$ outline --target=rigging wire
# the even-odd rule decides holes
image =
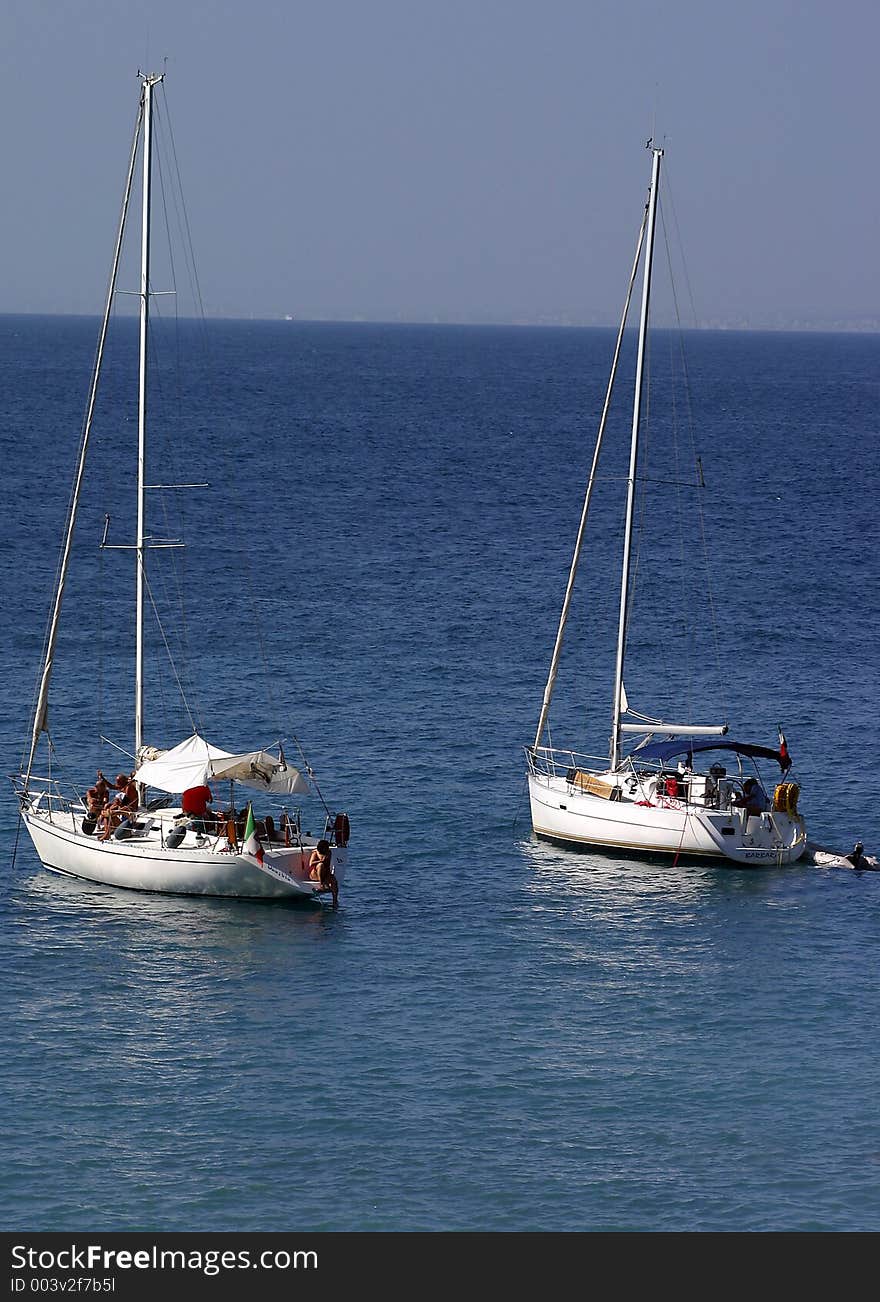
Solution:
[[[299,752],[310,783],[313,787],[329,819],[331,812],[326,802],[320,789],[312,769],[307,759],[304,751],[297,737],[294,735],[293,740]]]
[[[541,711],[535,735],[534,747],[538,747],[542,733],[548,724],[550,705],[557,676],[564,636],[574,590],[593,489],[597,480],[597,473],[630,304],[639,266],[643,244],[647,228],[649,205],[646,201],[636,246],[636,250],[615,344],[610,374],[598,430],[573,554],[549,672],[543,695]]]
[[[694,680],[693,676],[697,626],[692,598],[687,579],[688,565],[685,538],[685,520],[689,510],[683,497],[686,490],[706,488],[701,458],[697,453],[691,387],[684,348],[683,329],[663,202],[659,207],[677,331],[670,345],[669,372],[673,469],[673,477],[662,480],[644,473],[640,475],[640,494],[631,586],[627,615],[627,637],[631,626],[637,591],[645,583],[642,545],[647,535],[647,483],[664,483],[674,489],[678,536],[682,623],[681,633],[683,652],[680,658],[685,667],[684,693],[690,710],[693,706]],[[696,501],[702,567],[704,572],[712,647],[720,701],[725,717],[728,711],[722,671],[717,614],[709,564],[709,550],[700,491]],[[647,469],[651,446],[651,372],[652,348],[649,334],[646,352],[645,410],[642,420],[644,465]],[[684,397],[684,423],[689,435],[694,476],[687,479],[681,461],[679,387]],[[664,676],[668,678],[670,642],[666,637],[659,639],[658,651]],[[680,377],[676,376],[675,338],[678,342]]]
[[[190,290],[198,309],[198,319],[203,327],[205,342],[208,343],[207,322],[192,238],[190,222],[185,198],[168,102],[166,85],[163,81],[161,89],[166,111],[162,115],[162,124],[167,130],[170,154],[173,163],[175,184],[169,187],[184,255],[184,263],[189,279]],[[259,617],[252,572],[247,548],[242,548],[246,579],[246,586],[253,614],[252,629],[256,634],[267,701],[279,735],[281,734],[279,701],[276,692],[267,654],[262,622]],[[294,739],[316,790],[320,794],[312,772],[298,739]],[[170,228],[164,179],[162,189],[166,226]]]
[[[204,342],[208,346],[207,323],[201,291],[190,226],[172,127],[170,113],[166,111],[161,118],[168,144],[168,151],[173,161],[173,171],[166,184],[165,171],[160,169],[160,180],[166,229],[170,237],[171,224],[176,224],[184,256],[183,261],[189,280],[189,287],[198,310],[197,317],[202,327]],[[258,642],[267,699],[280,735],[278,702],[274,690],[266,649],[262,623],[258,617],[254,589],[247,548],[241,548],[246,574],[246,586],[254,615],[252,630]],[[185,602],[185,584],[181,580],[180,570],[186,568],[183,560],[178,567],[172,557],[172,568],[176,578],[181,616],[181,631],[186,660],[189,664],[189,641]],[[175,305],[178,305],[176,268],[172,257],[172,276],[175,287]],[[182,524],[185,516],[184,505],[181,499],[178,503]],[[180,351],[179,312],[176,321],[176,335]],[[162,88],[167,110],[167,93],[164,82]],[[172,223],[169,207],[173,210],[175,222]],[[180,370],[180,359],[178,350],[178,374]],[[166,517],[167,523],[167,502],[164,502]]]
[[[642,559],[642,547],[648,533],[648,515],[649,509],[648,484],[656,482],[642,472],[639,476],[638,509],[637,523],[634,529],[635,543],[631,569],[631,578],[627,604],[626,634],[624,644],[625,657],[633,620],[637,594],[640,587],[639,576]],[[653,370],[653,348],[652,333],[648,332],[645,351],[644,402],[644,413],[640,422],[643,468],[649,465],[652,452],[652,414],[651,401]],[[670,680],[670,662],[668,656],[668,641],[662,636],[659,640],[658,654],[660,662],[660,676],[663,682]]]
[[[20,835],[21,827],[24,821],[20,799],[18,802],[18,817],[16,823],[16,830],[11,858],[10,869],[14,870],[15,866]]]
[[[694,418],[691,387],[684,344],[683,328],[675,280],[672,270],[672,261],[666,223],[661,221],[669,271],[676,322],[686,410],[687,424],[697,487],[705,489],[705,482],[701,457],[697,454],[696,439],[696,423]],[[697,493],[697,512],[700,535],[701,551],[706,588],[706,596],[709,612],[718,691],[724,717],[728,716],[728,704],[724,688],[725,682],[722,666],[719,632],[701,493]],[[667,186],[683,271],[690,298],[693,320],[696,325],[696,314],[683,248],[681,244],[672,196],[667,178]]]
[[[197,718],[202,718],[192,671],[192,655],[186,595],[186,551],[181,547],[182,555],[166,557],[167,565],[153,566],[154,584],[151,600],[167,655],[174,670],[186,712],[192,722],[194,710]],[[150,324],[151,377],[163,410],[180,412],[182,405],[182,356],[177,267],[172,227],[181,232],[185,229],[179,218],[182,189],[179,170],[167,177],[164,162],[165,150],[157,146],[154,156],[162,203],[167,252],[174,304],[173,318],[174,362],[169,368],[175,379],[173,400],[165,385],[166,368],[159,363],[165,344],[161,333]],[[175,496],[176,521],[172,521],[167,494],[160,495],[160,512],[167,536],[185,536],[185,498]],[[156,145],[170,140],[169,152],[173,154],[173,136],[169,115],[160,111],[156,103]],[[157,594],[161,594],[163,607],[167,610],[176,609],[174,649],[158,613]],[[186,267],[195,267],[191,241],[180,236]],[[172,444],[166,423],[164,427],[167,460],[173,462],[176,445]],[[156,301],[153,314],[158,321],[168,320]],[[199,308],[204,325],[204,310],[199,293]],[[151,297],[160,292],[150,285]],[[171,210],[176,215],[176,223],[171,220]],[[163,697],[163,714],[167,704]],[[161,87],[165,98],[165,82]]]
[[[189,627],[186,615],[185,587],[181,572],[185,567],[173,553],[169,559],[176,601],[169,596],[168,571],[160,564],[152,574],[153,583],[144,574],[144,584],[167,659],[193,732],[201,732],[201,718],[190,674]],[[178,274],[171,232],[174,215],[184,251],[184,262],[207,341],[206,320],[171,125],[164,114],[155,118],[157,137],[167,135],[175,171],[167,177],[160,148],[154,154],[168,242],[168,256],[175,303],[174,332],[177,348],[176,387],[178,403],[182,392],[180,321],[177,290]],[[98,676],[99,711],[103,711],[104,649],[107,628],[104,609],[105,583],[103,550],[110,517],[106,515],[104,539],[99,551]],[[171,395],[165,383],[166,369],[158,364],[165,344],[150,321],[150,377],[161,410],[168,406]],[[277,725],[279,709],[268,659],[261,620],[255,619],[252,626],[259,645],[266,692]],[[309,780],[326,812],[330,813],[298,737],[293,737]],[[117,265],[115,261],[107,288],[108,307],[106,315],[120,315],[114,292]],[[175,636],[166,631],[157,596],[167,610],[177,606],[180,618],[175,621]],[[143,111],[143,102],[134,129],[130,165],[131,176],[138,151]],[[91,402],[82,425],[79,463],[83,461],[93,407]],[[173,535],[166,496],[161,494],[161,510],[169,536]],[[250,603],[255,606],[254,581],[244,548]],[[52,633],[52,617],[47,622],[43,656],[45,662]],[[126,191],[120,223],[120,246],[130,190]],[[38,675],[34,691],[34,712],[38,707],[42,678]],[[54,745],[46,723],[45,727],[50,759],[50,777]],[[68,518],[72,511],[78,482],[75,478],[68,504]],[[65,561],[63,547],[56,568],[56,587]],[[100,362],[104,339],[103,332],[98,345],[95,370]],[[152,277],[148,292],[152,300],[158,292]],[[157,303],[153,314],[159,324],[164,319]],[[103,713],[99,713],[99,732],[103,741]],[[156,675],[162,692],[164,674]],[[165,712],[164,690],[161,703],[163,717]],[[178,497],[179,515],[185,515]],[[108,481],[117,478],[107,473]]]
[[[174,305],[174,329],[175,357],[172,371],[175,381],[175,395],[173,404],[165,388],[163,367],[158,363],[163,345],[159,332],[150,323],[150,346],[151,374],[161,402],[167,410],[181,411],[182,402],[182,376],[179,301],[173,241],[168,213],[168,202],[162,148],[157,148],[155,154],[166,236]],[[176,628],[182,678],[189,680],[190,692],[195,700],[196,694],[190,674],[191,660],[185,584],[186,557],[184,553],[179,559],[173,555],[168,560],[174,590],[174,599],[169,597],[165,569],[158,570],[167,609],[171,609],[175,603],[179,612]],[[163,493],[160,497],[160,509],[167,536],[172,536],[175,532],[170,516],[168,497]],[[180,535],[184,536],[183,522],[185,515],[184,499],[176,498],[175,503],[181,524]],[[169,463],[173,462],[174,448],[165,427],[165,448]],[[159,119],[157,123],[157,145],[161,138],[164,121]],[[154,310],[155,316],[162,321],[163,315],[157,301]],[[156,292],[151,286],[151,295]]]
[[[688,268],[687,261],[684,254],[684,246],[681,236],[674,200],[673,189],[670,181],[669,164],[667,159],[665,171],[665,193],[672,218],[672,224],[675,232],[676,244],[680,256],[683,275],[688,294],[691,310],[692,324],[695,329],[698,325],[697,313]],[[676,300],[676,314],[678,318],[677,302]]]
[[[686,545],[683,495],[680,483],[682,478],[679,418],[674,348],[670,340],[669,361],[669,375],[671,410],[672,451],[675,475],[674,488],[676,516],[678,523],[679,580],[681,605],[683,653],[681,657],[684,667],[684,684],[683,693],[688,715],[693,717],[694,702],[693,689],[693,659],[695,651],[695,625],[691,617],[687,574],[688,570]],[[665,240],[666,228],[661,211],[661,224]],[[667,262],[669,266],[667,243]]]
[[[112,307],[112,293],[115,285],[119,262],[119,256],[129,201],[143,113],[143,100],[141,100],[136,117],[129,154],[128,174],[120,210],[115,251],[106,283],[104,315],[95,350],[89,396],[82,422],[75,471],[69,495],[66,516],[67,525],[60,546],[54,581],[56,600],[50,605],[43,644],[41,663],[38,667],[31,709],[35,731],[37,726],[36,718],[56,616],[60,609],[60,587],[66,557],[72,544],[73,526],[77,498],[85,466],[85,458],[90,436],[107,328]],[[31,756],[27,766],[29,773],[36,747],[36,739],[32,736],[30,742]],[[21,767],[25,766],[25,753],[23,749]]]
[[[202,327],[205,344],[209,345],[205,312],[187,209],[168,104],[166,84],[162,82],[162,93],[165,109],[160,119],[163,141],[167,136],[168,150],[174,168],[166,183],[166,173],[160,164],[160,181],[166,230],[170,236],[172,209],[183,252],[183,261],[189,281],[189,287],[198,310],[197,317]],[[257,642],[266,697],[279,737],[281,733],[280,708],[268,657],[263,623],[259,616],[258,603],[248,548],[243,546],[240,550],[245,570],[245,586],[252,612],[251,628]],[[172,566],[178,585],[184,643],[188,651],[189,645],[185,613],[185,585],[180,580],[179,569],[185,567],[185,557],[179,568],[172,557]],[[325,809],[329,812],[299,739],[293,737],[311,782]],[[175,307],[178,307],[176,263],[172,260],[172,276],[175,289]],[[182,500],[178,502],[182,519],[184,507]],[[180,348],[180,332],[177,328],[176,335]],[[157,150],[157,156],[161,161],[162,153]],[[179,313],[176,322],[179,327]]]
[[[152,588],[145,573],[144,578],[146,588],[166,651],[171,669],[177,683],[182,701],[194,733],[200,733],[201,729],[197,725],[190,708],[185,690],[177,669],[158,609],[153,594]]]
[[[106,598],[104,559],[104,544],[111,517],[105,513],[104,537],[98,551],[98,569],[99,573],[97,609],[98,619],[98,667],[97,671],[98,719],[98,735],[103,737],[104,729],[103,713],[104,705],[104,671],[105,629],[104,610]]]
[[[514,813],[514,817],[511,826],[511,832],[515,831],[524,800],[525,794],[528,788],[528,777],[524,775],[523,780]]]
[[[166,112],[163,123],[167,117],[167,126],[171,157],[174,165],[177,183],[174,195],[180,199],[179,217],[185,237],[182,241],[185,261],[190,278],[190,287],[199,310],[199,320],[206,325],[206,317],[195,258],[190,226],[172,127],[170,112]],[[167,102],[167,89],[163,81],[161,98]]]

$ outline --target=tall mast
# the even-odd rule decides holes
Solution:
[[[143,743],[143,671],[145,519],[145,481],[147,398],[147,362],[149,311],[150,218],[152,129],[152,91],[154,86],[163,80],[163,74],[148,74],[143,77],[143,169],[142,194],[142,243],[141,266],[139,379],[137,487],[136,586],[136,639],[134,750],[136,763]]]
[[[564,636],[572,599],[592,495],[595,484],[600,454],[634,285],[636,280],[647,220],[647,204],[638,237],[635,256],[622,314],[590,471],[561,614],[533,747],[539,747],[547,719],[558,670]]]
[[[48,732],[48,697],[55,656],[62,605],[70,563],[77,516],[100,380],[104,351],[116,288],[126,222],[132,189],[143,110],[143,97],[141,97],[132,142],[108,288],[90,387],[73,489],[69,509],[40,682],[37,695],[29,750],[25,773],[25,788],[29,782],[40,737],[43,732]]]
[[[646,240],[641,313],[639,330],[632,425],[621,585],[610,755],[610,767],[616,770],[620,761],[620,721],[623,684],[623,667],[627,628],[627,608],[628,604],[636,477],[638,460],[638,441],[642,400],[643,377],[649,306],[660,166],[663,150],[654,147]]]

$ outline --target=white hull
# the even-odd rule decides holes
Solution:
[[[313,846],[273,848],[264,847],[264,865],[231,850],[218,849],[213,837],[201,848],[191,832],[181,846],[173,849],[164,846],[160,830],[156,826],[145,835],[103,842],[80,831],[76,816],[55,812],[51,817],[45,812],[24,807],[21,814],[42,864],[49,870],[88,881],[135,890],[178,895],[214,896],[253,899],[319,898],[329,894],[308,878],[306,863]],[[347,851],[335,846],[331,855],[337,881],[343,881]]]
[[[775,811],[746,819],[741,809],[713,810],[676,801],[663,805],[640,804],[626,798],[612,800],[574,789],[562,776],[547,777],[529,773],[529,786],[532,826],[538,837],[573,846],[732,861],[747,866],[777,866],[795,862],[803,853],[807,842],[802,818]]]

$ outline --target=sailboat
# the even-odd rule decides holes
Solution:
[[[795,863],[806,847],[805,823],[798,809],[800,787],[791,777],[791,758],[780,726],[777,747],[732,739],[727,722],[676,722],[631,708],[624,686],[633,582],[636,499],[645,408],[645,371],[662,149],[647,142],[652,155],[651,178],[598,432],[560,619],[534,741],[525,748],[532,827],[537,838],[580,849],[710,861],[729,861],[742,866],[768,866]],[[594,757],[552,745],[548,720],[594,490],[627,317],[641,262],[643,273],[624,515],[621,535],[621,572],[613,682],[610,686],[611,727],[607,757]],[[773,781],[763,775],[769,765]]]
[[[145,743],[144,630],[147,560],[152,547],[163,546],[148,533],[146,501],[148,453],[147,394],[150,301],[151,207],[154,95],[165,74],[141,74],[139,102],[110,280],[86,411],[30,736],[20,772],[13,777],[21,817],[44,867],[54,872],[110,886],[180,895],[278,900],[304,897],[335,900],[345,872],[350,832],[349,816],[326,806],[310,765],[296,768],[287,761],[282,744],[256,747],[245,752],[226,750],[196,732],[165,749]],[[109,324],[116,288],[125,228],[140,154],[142,162],[142,209],[139,307],[138,438],[131,455],[138,460],[134,544],[126,547],[135,553],[134,741],[131,771],[121,774],[118,785],[133,792],[125,807],[109,805],[102,822],[85,793],[51,775],[55,746],[49,731],[49,693],[58,646],[58,632]],[[320,795],[324,825],[321,837],[303,831],[302,810],[284,805],[277,818],[254,811],[253,792],[284,801],[298,795]],[[221,817],[209,814],[203,795],[201,811],[185,795],[219,783],[230,804]],[[319,844],[322,857],[330,853],[330,870],[315,874],[309,868]],[[36,774],[37,751],[46,738],[48,776]],[[245,804],[237,794],[242,787],[249,796]]]

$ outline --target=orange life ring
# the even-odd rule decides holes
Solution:
[[[334,837],[336,845],[343,848],[347,846],[350,835],[350,822],[346,813],[341,812],[336,815],[334,823]]]

